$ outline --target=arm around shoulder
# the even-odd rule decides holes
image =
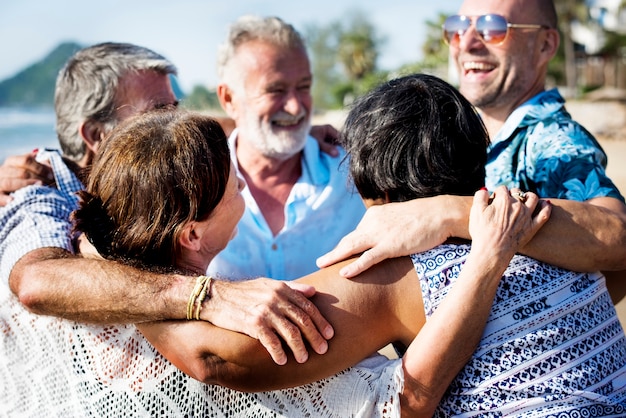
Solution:
[[[317,291],[312,300],[323,314],[335,328],[335,335],[329,342],[328,352],[322,355],[313,352],[305,363],[297,363],[292,355],[284,366],[276,365],[257,340],[201,322],[164,322],[140,324],[139,328],[153,345],[176,366],[196,379],[208,383],[218,384],[242,391],[270,390],[304,384],[327,377],[355,364],[391,342],[400,341],[407,346],[424,323],[424,312],[419,291],[419,284],[411,262],[407,257],[385,261],[353,280],[345,280],[338,275],[339,265],[325,269],[303,278],[302,282],[314,285]],[[407,297],[408,293],[416,297]]]
[[[612,271],[626,270],[626,207],[620,200],[610,197],[602,197],[583,202],[557,199],[552,199],[553,211],[549,221],[528,245],[523,248],[520,252],[542,261],[572,270],[592,272],[601,270]]]
[[[116,262],[73,255],[69,251],[59,248],[47,247],[32,251],[21,257],[10,272],[9,280],[11,289],[23,305],[33,313],[56,316],[83,322],[108,324],[113,323],[132,323],[169,318],[184,318],[187,299],[193,284],[187,276],[155,274],[133,268]]]
[[[463,196],[441,195],[402,202],[397,202],[371,206],[366,212],[356,229],[341,240],[334,249],[317,260],[318,267],[325,267],[351,256],[363,252],[360,257],[342,269],[341,274],[345,277],[352,277],[366,270],[384,259],[403,256],[431,249],[452,237],[469,238],[468,221],[472,201],[471,197]]]

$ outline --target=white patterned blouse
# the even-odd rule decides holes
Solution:
[[[453,382],[437,410],[436,417],[458,416],[463,417],[609,417],[626,416],[626,338],[607,290],[604,277],[599,273],[577,273],[561,269],[524,256],[515,255],[499,286],[485,331],[474,355]],[[456,280],[470,249],[469,245],[451,245],[447,244],[411,257],[419,277],[427,318],[433,313]]]

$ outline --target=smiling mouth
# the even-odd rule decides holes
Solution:
[[[283,127],[291,127],[296,126],[300,124],[304,118],[304,116],[300,116],[302,117],[287,118],[283,118],[272,120],[271,124],[274,126]]]
[[[482,62],[467,62],[463,63],[463,68],[465,72],[479,71],[484,72],[490,71],[494,69],[495,65]]]

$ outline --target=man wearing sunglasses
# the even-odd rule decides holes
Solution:
[[[550,220],[522,252],[543,261],[578,271],[605,271],[614,302],[623,297],[626,280],[620,270],[626,269],[626,207],[622,196],[605,172],[606,156],[597,141],[565,111],[563,99],[556,89],[545,90],[548,63],[556,53],[560,41],[554,4],[549,0],[467,0],[462,3],[458,15],[448,17],[443,26],[444,41],[450,45],[450,56],[458,70],[460,91],[476,106],[488,130],[492,141],[487,166],[486,187],[491,190],[502,184],[512,188],[532,191],[552,202],[554,209]],[[360,258],[344,268],[343,275],[351,277],[383,259],[425,250],[441,243],[451,236],[469,237],[467,232],[468,204],[464,197],[447,196],[374,207],[368,211],[356,230],[342,240],[336,249],[319,259],[317,265],[324,266],[355,253],[364,252]]]
[[[450,55],[458,70],[460,92],[478,108],[492,140],[487,171],[486,185],[490,190],[501,184],[533,191],[545,198],[565,198],[582,201],[600,198],[599,204],[618,211],[623,210],[623,199],[613,184],[605,175],[606,157],[595,139],[569,116],[564,109],[564,101],[556,89],[545,91],[545,84],[549,62],[556,53],[559,43],[556,15],[552,1],[535,0],[531,1],[466,1],[461,5],[460,14],[448,17],[443,25],[444,40],[450,45]],[[597,187],[590,187],[592,180]]]

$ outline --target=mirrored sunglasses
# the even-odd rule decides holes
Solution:
[[[487,14],[478,16],[454,15],[448,17],[442,25],[444,41],[448,44],[453,46],[457,46],[460,38],[470,29],[473,23],[476,33],[483,43],[493,45],[498,45],[504,42],[508,34],[509,28],[536,29],[548,29],[548,26],[537,24],[519,24],[509,23],[504,16],[496,14]]]

